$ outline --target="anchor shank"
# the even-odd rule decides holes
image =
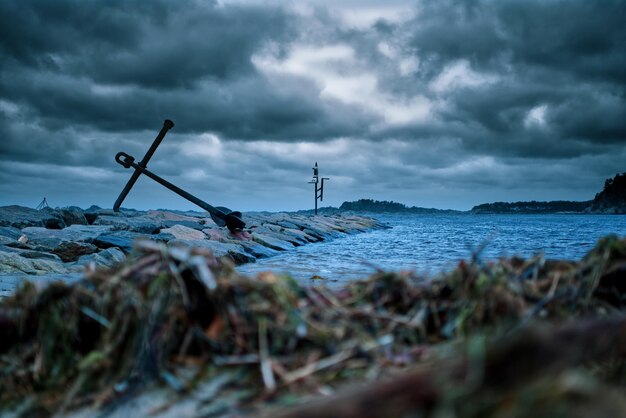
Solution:
[[[225,219],[227,214],[207,203],[160,177],[138,164],[133,162],[129,165],[135,169],[137,173],[143,174],[157,182],[172,191],[191,202],[202,208],[208,212],[221,219]]]
[[[139,164],[133,164],[135,170],[124,188],[117,199],[113,207],[114,211],[118,212],[121,205],[124,200],[141,174],[141,170],[138,168],[145,168],[147,164],[165,136],[168,131],[175,125],[171,120],[165,120],[163,127],[155,139],[153,143]]]

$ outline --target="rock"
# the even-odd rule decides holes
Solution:
[[[73,207],[69,207],[58,209],[58,212],[67,226],[74,225],[88,225],[88,222],[83,212],[80,208],[72,206]]]
[[[107,226],[72,225],[72,226],[59,230],[54,230],[38,227],[28,227],[23,230],[29,239],[27,245],[21,245],[22,248],[56,254],[65,262],[76,261],[80,256],[98,251],[98,248],[87,241],[92,241],[98,236],[111,231],[111,227]],[[12,243],[11,247],[16,247]]]
[[[194,221],[180,220],[179,221],[175,220],[163,220],[162,223],[166,228],[170,228],[177,225],[181,225],[192,229],[201,231],[202,230],[206,228],[206,225]]]
[[[0,274],[7,274],[24,273],[32,275],[37,275],[49,273],[66,273],[67,269],[59,262],[51,260],[35,259],[30,259],[15,253],[0,251]]]
[[[0,235],[0,246],[1,246],[14,243],[18,241],[17,240],[4,236]]]
[[[62,260],[59,256],[54,254],[40,251],[23,250],[19,252],[19,255],[25,258],[36,259],[41,259],[50,260],[54,261],[61,262]]]
[[[30,242],[37,243],[44,239],[51,238],[57,239],[61,241],[79,241],[90,242],[98,236],[108,232],[112,231],[112,226],[106,226],[74,225],[58,230],[55,230],[38,227],[30,227],[24,228],[22,232],[28,237]]]
[[[93,223],[98,217],[102,215],[115,216],[123,216],[122,212],[116,212],[111,209],[104,209],[94,205],[82,211],[84,215],[89,224],[93,224]]]
[[[231,240],[226,236],[226,232],[225,230],[214,228],[207,228],[202,230],[202,231],[206,236],[209,240],[217,241],[222,242],[227,242]]]
[[[176,239],[168,242],[167,246],[173,246],[194,247],[207,249],[213,252],[216,257],[227,257],[232,260],[236,264],[242,264],[250,262],[254,262],[256,258],[246,252],[242,246],[242,245],[231,243],[225,243],[207,240],[188,240]]]
[[[208,238],[201,230],[194,229],[183,225],[175,225],[169,228],[161,229],[160,233],[167,233],[173,235],[176,239],[191,240],[200,240]]]
[[[164,226],[162,221],[145,216],[128,217],[104,215],[100,215],[93,223],[93,225],[108,225],[112,226],[114,230],[126,230],[139,233],[152,234],[156,233]]]
[[[38,259],[46,259],[61,262],[62,260],[56,255],[45,251],[35,250],[28,248],[17,248],[10,246],[4,246],[0,247],[0,251],[10,253],[14,253],[25,258]]]
[[[279,254],[279,251],[270,248],[260,244],[254,241],[250,240],[251,241],[241,241],[237,243],[242,246],[245,251],[251,255],[256,258],[267,258]]]
[[[100,248],[106,249],[112,247],[117,247],[126,253],[132,252],[133,242],[138,239],[148,239],[158,241],[169,241],[176,238],[170,234],[157,234],[151,235],[147,234],[143,234],[127,231],[114,231],[109,233],[100,235],[92,242]]]
[[[67,284],[71,284],[80,280],[84,277],[82,273],[46,273],[39,275],[30,275],[22,273],[16,273],[14,274],[0,275],[0,299],[3,297],[10,296],[18,286],[22,286],[23,282],[28,281],[32,283],[39,289],[43,288],[52,283],[61,281]]]
[[[15,205],[0,207],[0,226],[10,226],[20,228],[31,226],[37,226],[49,228],[58,229],[65,227],[65,223],[59,214],[52,209],[46,208],[39,210]]]
[[[37,211],[44,216],[48,216],[43,220],[43,226],[50,229],[61,229],[67,226],[64,221],[61,215],[57,210],[50,207],[46,207]]]
[[[272,224],[265,224],[264,226],[258,229],[255,232],[271,235],[279,239],[282,239],[290,242],[296,246],[299,246],[311,242],[315,242],[319,241],[315,238],[298,229],[293,229],[287,228]]]
[[[291,221],[284,220],[280,220],[275,223],[275,224],[282,227],[290,229],[299,230],[301,230],[301,227]]]
[[[17,228],[10,226],[2,226],[4,227],[0,227],[0,236],[10,238],[14,240],[18,240],[23,234],[21,230]]]
[[[252,235],[252,240],[262,245],[275,250],[280,251],[284,251],[293,249],[295,247],[292,243],[267,235],[254,232]]]
[[[52,250],[52,253],[58,255],[63,262],[70,262],[78,260],[81,256],[94,253],[98,251],[98,247],[92,244],[84,242],[64,241],[57,246]]]
[[[83,213],[90,225],[100,216],[123,217],[131,217],[142,216],[146,215],[146,212],[133,209],[129,209],[123,208],[118,212],[116,212],[112,209],[103,209],[96,205],[92,205],[92,206],[84,210]]]
[[[74,265],[80,266],[84,266],[93,263],[98,267],[109,268],[114,266],[124,261],[125,259],[125,254],[118,248],[113,247],[100,251],[101,252],[81,256]]]
[[[96,246],[100,248],[107,249],[107,248],[116,247],[127,253],[132,252],[133,243],[135,239],[144,238],[147,236],[137,233],[127,232],[123,234],[112,232],[114,233],[108,234],[103,234],[98,237],[93,241]]]
[[[306,234],[315,238],[319,241],[323,241],[327,239],[332,238],[332,235],[319,231],[315,231],[307,227],[303,228],[303,232],[308,233]]]
[[[189,216],[176,213],[170,211],[156,210],[149,210],[146,215],[149,217],[160,220],[164,222],[184,223],[185,222],[200,223],[198,217]],[[168,227],[174,225],[168,225]]]
[[[52,238],[40,238],[36,240],[28,240],[25,244],[27,245],[20,247],[23,248],[34,250],[47,252],[51,252],[55,248],[56,248],[66,241],[59,238],[50,237]]]

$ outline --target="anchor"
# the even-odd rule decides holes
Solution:
[[[165,120],[163,127],[142,160],[138,163],[135,162],[135,158],[124,152],[117,153],[115,157],[115,161],[126,168],[132,168],[135,170],[114,204],[113,210],[118,212],[123,201],[141,174],[143,174],[177,194],[207,211],[215,223],[221,227],[225,226],[231,231],[242,230],[245,226],[241,212],[235,211],[231,211],[227,208],[221,207],[215,207],[205,202],[153,173],[147,169],[147,164],[166,134],[175,124],[170,120]]]

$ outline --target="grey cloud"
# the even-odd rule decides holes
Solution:
[[[307,140],[364,133],[367,128],[364,111],[346,105],[321,101],[309,82],[286,78],[275,86],[257,72],[251,61],[252,56],[271,41],[280,48],[294,36],[293,17],[278,7],[245,6],[219,6],[211,2],[149,2],[110,3],[65,1],[55,2],[30,1],[26,2],[4,2],[0,7],[0,17],[11,24],[3,25],[0,47],[6,66],[0,79],[0,97],[18,105],[29,118],[50,131],[62,130],[69,126],[112,132],[126,132],[151,129],[165,117],[176,120],[178,132],[216,132],[227,138],[242,139]],[[7,141],[20,142],[9,137]]]
[[[467,152],[490,153],[501,156],[538,157],[556,159],[606,152],[606,144],[624,144],[626,140],[626,89],[626,50],[622,47],[626,42],[626,27],[621,23],[626,16],[626,3],[618,1],[597,2],[589,1],[484,1],[468,2],[451,0],[440,2],[421,2],[415,19],[393,28],[392,38],[407,37],[413,54],[420,62],[419,70],[413,76],[413,86],[419,85],[431,99],[445,99],[445,105],[431,124],[420,124],[380,131],[376,135],[404,138],[427,138],[456,137],[462,140],[461,148]],[[461,61],[468,62],[471,70],[498,80],[470,86],[459,86],[434,95],[426,87],[449,67]],[[531,109],[545,105],[545,127],[540,129],[525,123]],[[410,83],[404,80],[399,85]]]
[[[81,185],[78,173],[93,172],[123,182],[126,171],[112,162],[113,155],[121,149],[140,158],[166,117],[177,123],[160,150],[153,164],[155,171],[194,191],[228,199],[221,190],[253,191],[255,200],[271,194],[275,185],[298,196],[299,175],[307,176],[315,153],[293,150],[300,159],[260,151],[250,144],[259,139],[288,146],[301,142],[331,147],[335,138],[348,138],[353,148],[320,162],[336,180],[332,187],[347,198],[373,197],[402,199],[401,195],[436,198],[437,193],[484,196],[487,190],[526,192],[564,188],[561,197],[591,195],[603,180],[621,170],[626,136],[626,49],[626,3],[617,0],[597,1],[424,1],[415,3],[415,17],[402,21],[377,21],[368,29],[345,27],[334,9],[378,6],[376,1],[342,3],[322,0],[312,15],[301,17],[284,7],[193,1],[27,1],[1,1],[0,54],[0,170],[18,170],[32,183],[56,166],[55,184]],[[252,59],[269,51],[281,62],[298,43],[310,46],[347,45],[355,57],[333,67],[338,76],[375,77],[375,106],[324,95],[324,87],[305,75],[264,74]],[[409,103],[413,97],[424,97],[433,105],[430,118],[394,123],[385,120],[383,106]],[[216,160],[184,154],[181,145],[203,133],[213,133],[223,142],[225,154]],[[460,62],[484,80],[435,89],[432,83]],[[544,105],[540,119],[529,122],[530,112]],[[416,68],[400,69],[401,60],[413,60]],[[381,53],[381,44],[389,45],[390,54]],[[102,184],[100,194],[115,189]],[[153,185],[144,189],[162,196]]]
[[[306,92],[307,86],[303,84],[299,95],[291,91],[279,92],[261,76],[237,80],[225,85],[212,82],[191,92],[177,90],[169,91],[159,91],[144,89],[123,90],[119,93],[103,94],[93,93],[93,87],[88,81],[61,76],[57,77],[38,74],[25,74],[0,83],[5,98],[22,105],[30,116],[37,119],[50,130],[58,130],[70,126],[84,126],[111,132],[121,132],[145,129],[154,129],[155,125],[167,117],[177,122],[177,131],[188,132],[216,131],[229,138],[250,139],[271,139],[284,140],[322,138],[354,134],[361,131],[364,115],[359,110],[338,104],[331,106],[302,93]]]
[[[122,2],[72,1],[55,1],[4,2],[0,7],[0,16],[6,23],[0,31],[0,49],[10,61],[44,70],[87,78],[99,83],[126,84],[164,89],[191,88],[199,80],[206,78],[229,78],[254,71],[249,56],[267,40],[285,40],[290,34],[287,17],[280,9],[255,7],[218,7],[215,2],[180,1]]]

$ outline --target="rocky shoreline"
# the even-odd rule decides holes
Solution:
[[[80,279],[86,270],[112,266],[123,261],[131,251],[136,240],[146,239],[166,243],[167,246],[198,247],[210,250],[218,257],[226,257],[236,264],[248,263],[305,245],[372,229],[389,228],[374,218],[342,215],[326,216],[313,216],[285,213],[244,213],[244,219],[247,225],[244,231],[233,233],[216,225],[207,213],[158,210],[143,211],[131,210],[114,211],[93,206],[85,210],[75,207],[55,209],[49,208],[38,210],[20,206],[0,206],[0,297],[11,293],[20,282],[25,279],[38,282],[62,279],[69,282]]]

